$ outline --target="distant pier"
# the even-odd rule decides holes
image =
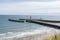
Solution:
[[[43,25],[48,27],[56,28],[56,29],[60,29],[60,25],[55,25],[56,23],[59,23],[58,21],[51,21],[51,20],[38,20],[38,19],[31,19],[31,18],[30,19],[19,19],[20,20],[8,19],[8,21],[12,21],[12,22],[25,22],[26,21],[26,22],[35,23],[37,24]],[[24,20],[26,20],[24,21]],[[53,22],[51,23],[51,22]]]
[[[8,19],[8,21],[15,22],[24,22],[24,20],[20,20],[12,19]]]

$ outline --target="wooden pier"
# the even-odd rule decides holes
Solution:
[[[8,21],[17,22],[24,22],[24,20],[26,20],[26,22],[34,23],[45,26],[54,28],[59,29],[60,29],[60,25],[55,25],[57,21],[56,22],[54,21],[55,22],[49,21],[50,22],[43,20],[39,21],[36,19],[37,20],[30,19],[26,19],[18,20],[13,20],[9,19]]]

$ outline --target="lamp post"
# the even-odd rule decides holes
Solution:
[[[30,17],[30,23],[31,21],[31,15]]]

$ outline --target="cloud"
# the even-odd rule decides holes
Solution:
[[[60,13],[60,1],[54,1],[50,2],[20,2],[8,3],[0,3],[0,13],[20,13],[18,12],[23,13]]]
[[[1,3],[0,6],[0,12],[25,12],[29,10],[30,10],[31,6],[30,8],[31,4],[32,3],[26,2],[28,3],[24,2],[19,2],[21,3]]]

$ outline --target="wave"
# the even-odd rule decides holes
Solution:
[[[43,27],[45,28],[41,28],[33,30],[29,32],[30,31],[26,32],[9,32],[1,34],[0,35],[0,40],[16,40],[21,38],[24,37],[28,36],[33,35],[39,34],[43,36],[51,33],[55,33],[60,32],[59,30],[51,28]]]

